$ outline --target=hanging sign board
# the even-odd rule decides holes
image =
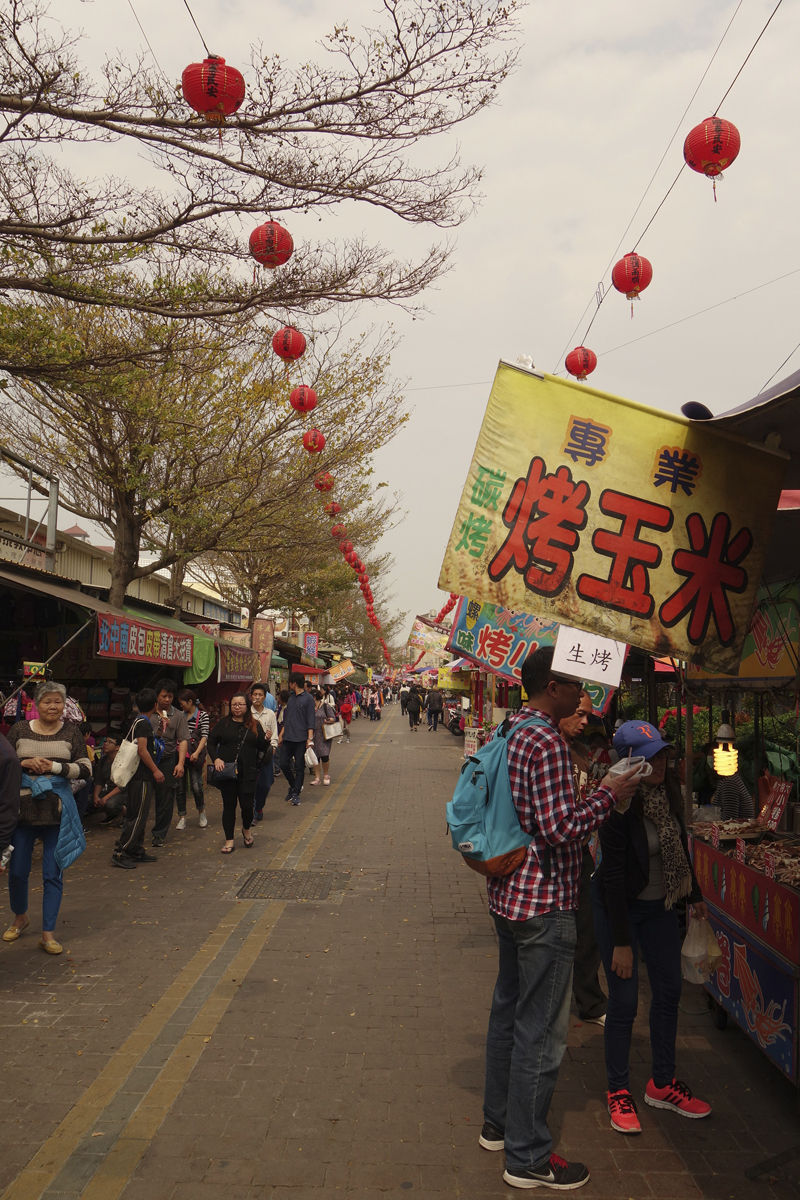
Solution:
[[[570,678],[596,682],[612,688],[618,688],[627,651],[625,644],[585,631],[561,625],[556,638],[552,667],[553,672]]]
[[[193,654],[193,637],[191,633],[183,634],[175,633],[137,619],[122,619],[110,614],[99,613],[97,621],[97,657],[166,664],[191,667]]]
[[[731,674],[738,669],[785,472],[787,456],[710,427],[570,382],[500,363],[438,580],[441,589],[559,621],[662,655],[668,655]]]
[[[355,668],[351,660],[344,660],[340,662],[333,663],[329,669],[329,674],[331,682],[336,683],[346,678],[355,672]]]

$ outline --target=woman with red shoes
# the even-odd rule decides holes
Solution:
[[[710,1105],[694,1097],[688,1086],[675,1078],[676,1041],[681,984],[681,945],[676,903],[687,898],[700,918],[707,919],[707,909],[692,868],[682,814],[682,796],[677,778],[667,770],[668,746],[652,723],[629,720],[616,731],[613,745],[620,758],[643,756],[652,771],[640,779],[639,787],[626,812],[614,811],[599,832],[603,860],[592,881],[595,929],[605,971],[609,995],[604,1033],[608,1086],[607,1102],[613,1128],[624,1135],[641,1133],[636,1104],[629,1086],[629,1060],[632,1029],[638,1006],[638,960],[640,948],[646,964],[651,988],[650,1027],[653,1073],[645,1089],[644,1102],[651,1107],[672,1110],[685,1117],[698,1120],[711,1114]]]

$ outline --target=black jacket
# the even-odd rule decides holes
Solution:
[[[598,896],[610,917],[615,946],[627,946],[631,944],[628,909],[648,884],[650,854],[641,803],[636,797],[624,815],[614,811],[600,829],[599,836],[602,854],[601,863],[595,875]],[[702,901],[702,894],[693,870],[689,853],[687,835],[682,814],[676,802],[677,781],[668,776],[666,781],[667,791],[673,798],[672,809],[679,823],[681,839],[692,874],[692,888],[689,899],[692,904]]]
[[[18,822],[20,802],[21,774],[21,766],[16,752],[4,735],[0,734],[0,855],[12,841],[12,836]]]

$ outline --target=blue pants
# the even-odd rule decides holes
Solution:
[[[281,757],[280,761],[281,769],[286,779],[289,792],[298,797],[302,789],[305,770],[305,762],[306,740],[298,741],[287,741],[285,738],[281,745]]]
[[[567,1039],[572,972],[576,940],[575,913],[557,910],[521,922],[493,915],[499,941],[499,971],[492,1001],[487,1038],[484,1113],[486,1120],[505,1132],[505,1151],[508,1170],[533,1168],[549,1158],[553,1143],[546,1121]]]
[[[640,947],[646,964],[652,995],[649,1020],[654,1082],[657,1087],[665,1087],[674,1080],[679,1001],[681,994],[681,948],[678,917],[675,910],[665,910],[663,900],[647,901],[638,900],[629,905],[628,913],[633,957],[633,971],[630,979],[622,979],[611,970],[614,942],[610,918],[599,900],[593,883],[593,904],[596,936],[604,967],[608,990],[608,1003],[604,1036],[609,1091],[629,1087],[629,1061],[632,1029],[638,1006],[638,951]]]
[[[10,906],[15,915],[22,915],[28,911],[28,882],[31,869],[34,843],[40,837],[43,843],[43,932],[54,932],[56,925],[63,892],[63,874],[55,864],[55,853],[60,830],[60,825],[32,826],[19,824],[12,835],[13,852],[9,866],[9,894]]]
[[[266,799],[274,782],[273,758],[271,756],[268,762],[262,763],[257,779],[255,793],[255,812],[263,812]]]

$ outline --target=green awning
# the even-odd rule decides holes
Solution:
[[[270,663],[271,667],[288,668],[289,664],[288,660],[279,654],[273,652]]]
[[[184,634],[189,633],[193,636],[193,659],[191,668],[184,668],[184,686],[190,686],[201,683],[210,677],[216,666],[216,647],[214,639],[191,626],[173,618],[157,615],[126,603],[123,608],[128,614]]]

